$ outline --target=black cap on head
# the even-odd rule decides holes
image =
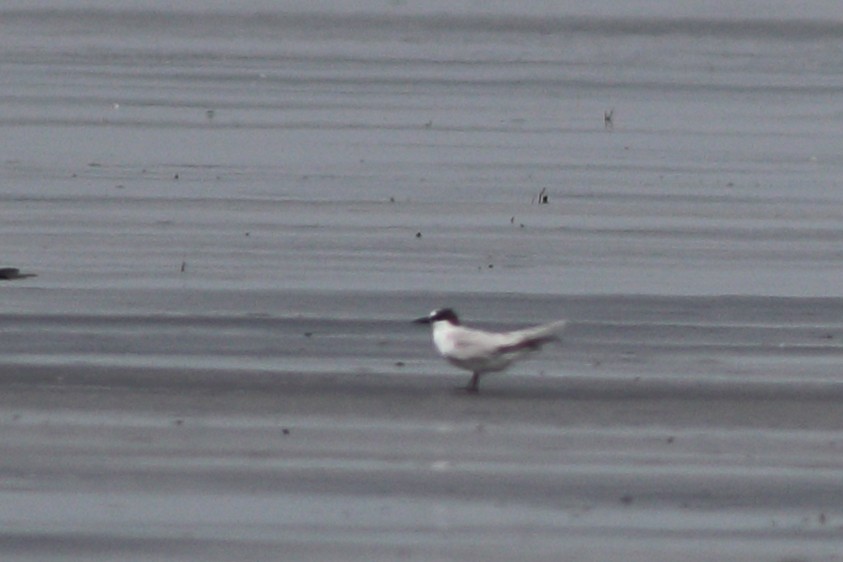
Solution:
[[[447,321],[455,325],[459,325],[459,320],[457,315],[453,309],[449,308],[443,308],[432,311],[428,316],[417,319],[413,322],[418,323],[432,323],[438,321]]]

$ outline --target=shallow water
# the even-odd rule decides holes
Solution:
[[[307,559],[557,559],[562,549],[574,559],[723,560],[836,560],[841,550],[841,388],[843,192],[841,188],[843,11],[833,2],[666,6],[648,1],[551,6],[545,3],[388,3],[187,2],[178,8],[148,0],[126,7],[101,0],[77,9],[48,1],[6,3],[0,11],[0,249],[0,267],[13,266],[38,277],[0,282],[0,549],[5,559],[264,559],[283,555]],[[406,321],[442,304],[456,307],[468,322],[500,329],[564,317],[572,321],[564,342],[503,376],[486,379],[479,397],[453,391],[468,378],[434,357],[428,337]]]
[[[480,13],[464,7],[453,16],[371,4],[352,14],[255,5],[254,9],[207,11],[195,6],[178,13],[148,9],[8,9],[4,15],[4,95],[0,101],[4,134],[2,229],[6,260],[40,271],[43,283],[111,286],[116,282],[173,286],[222,283],[280,289],[333,289],[339,267],[343,289],[481,292],[814,295],[837,296],[841,212],[840,177],[840,21],[809,11],[801,19],[705,18],[700,14],[619,16],[532,7],[519,16],[499,7]],[[531,205],[546,188],[550,205]],[[603,113],[614,109],[611,131],[604,126]]]

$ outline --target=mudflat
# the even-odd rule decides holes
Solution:
[[[770,19],[749,2],[716,19],[681,7],[655,13],[647,2],[549,7],[544,1],[480,8],[466,3],[357,3],[358,9],[251,1],[235,6],[185,1],[178,11],[143,1],[128,9],[101,0],[79,10],[48,2],[0,9],[0,59],[8,85],[0,101],[0,269],[18,273],[0,281],[0,557],[4,560],[557,560],[826,561],[843,559],[843,295],[840,95],[840,15],[815,6],[788,8]],[[478,396],[460,391],[469,378],[436,357],[428,331],[409,321],[443,305],[456,308],[466,323],[501,330],[567,318],[563,342],[483,382]]]
[[[0,414],[3,438],[2,552],[23,559],[99,556],[114,559],[341,557],[345,559],[461,557],[556,559],[561,551],[584,557],[621,558],[631,552],[662,559],[679,556],[695,559],[833,559],[840,547],[843,389],[832,368],[840,358],[841,326],[828,324],[843,301],[741,298],[724,299],[723,313],[711,315],[719,299],[620,297],[534,298],[532,305],[503,294],[472,303],[490,315],[554,309],[579,314],[562,345],[485,382],[478,396],[460,390],[467,379],[434,357],[427,333],[396,312],[415,302],[444,295],[379,297],[381,315],[323,319],[271,314],[267,317],[152,315],[55,315],[6,317]],[[98,350],[86,351],[81,343],[59,349],[74,334]],[[778,317],[802,318],[784,326]]]

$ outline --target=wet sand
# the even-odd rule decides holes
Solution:
[[[578,314],[563,343],[504,375],[486,378],[477,397],[458,389],[468,378],[433,357],[427,334],[396,312],[439,294],[379,298],[381,319],[361,310],[360,317],[306,318],[281,314],[254,318],[239,314],[218,316],[71,314],[5,316],[0,408],[3,443],[2,552],[13,559],[263,559],[279,557],[363,559],[558,558],[562,552],[575,558],[621,559],[632,555],[660,559],[830,560],[839,555],[842,529],[843,387],[834,368],[843,355],[843,325],[835,322],[843,301],[825,299],[593,297],[473,297],[473,306],[526,314],[555,309]]]
[[[842,25],[819,6],[765,20],[743,7],[722,20],[690,12],[653,13],[647,3],[550,8],[541,3],[486,8],[363,4],[353,13],[315,5],[308,9],[256,2],[232,8],[188,3],[177,13],[148,2],[128,11],[99,2],[75,11],[44,3],[0,10],[0,59],[8,82],[0,101],[4,151],[0,165],[0,265],[38,276],[0,280],[0,557],[4,560],[666,560],[826,561],[843,559],[843,296],[840,95],[836,69]],[[469,379],[435,356],[427,331],[408,321],[444,304],[455,307],[468,322],[496,330],[568,318],[564,341],[499,376],[483,379],[479,396],[457,390]]]

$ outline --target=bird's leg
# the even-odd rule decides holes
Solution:
[[[479,392],[479,382],[480,372],[476,370],[473,374],[471,379],[465,390],[469,392],[473,392],[475,393]]]

